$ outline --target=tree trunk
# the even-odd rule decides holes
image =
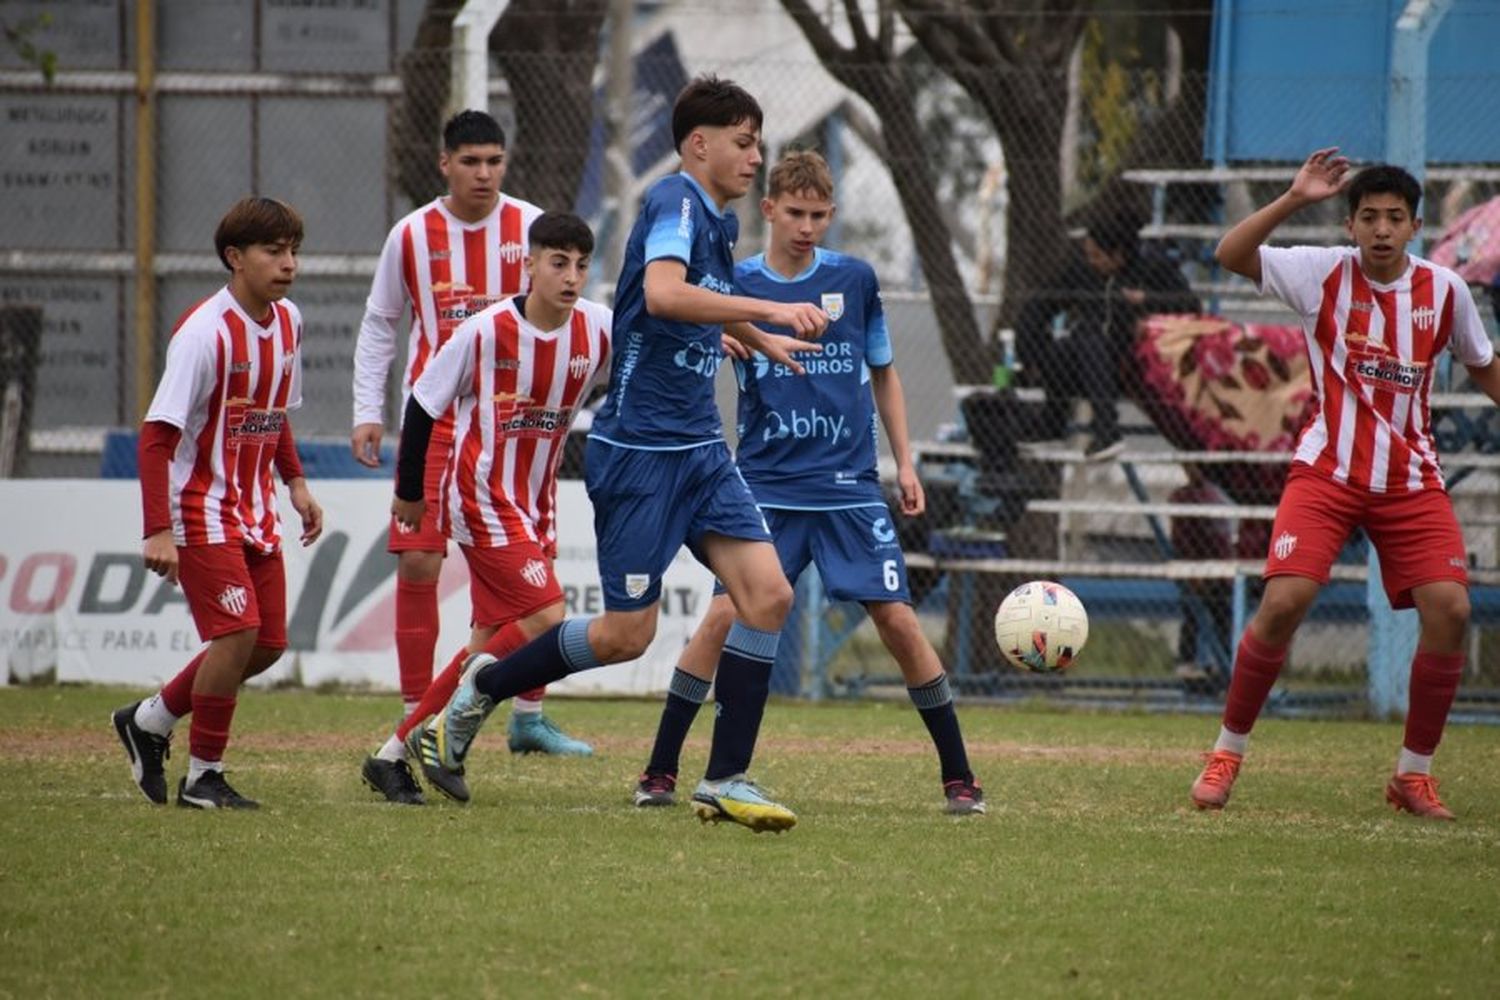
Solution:
[[[607,0],[513,0],[489,37],[489,49],[496,53],[510,88],[516,121],[515,135],[508,137],[510,150],[505,190],[549,210],[572,210],[589,147],[589,132],[593,116],[592,74],[598,57],[598,40],[608,7]],[[428,0],[412,50],[401,59],[402,95],[394,116],[393,165],[400,189],[414,203],[422,203],[444,190],[436,162],[441,148],[440,132],[450,90],[452,21],[458,9],[450,0]]]
[[[607,0],[512,0],[491,36],[490,49],[496,53],[510,87],[516,115],[516,135],[506,177],[506,190],[549,211],[572,211],[590,144],[590,131],[594,116],[593,75],[599,52],[599,36],[608,8]]]

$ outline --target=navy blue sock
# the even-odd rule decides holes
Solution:
[[[476,689],[497,703],[511,697],[558,680],[572,673],[603,665],[587,643],[587,628],[591,619],[580,618],[567,620],[541,634],[525,646],[503,659],[480,668],[473,677]]]
[[[650,759],[645,770],[653,774],[677,774],[681,748],[701,706],[709,693],[710,683],[677,667],[672,676]]]
[[[927,727],[938,754],[943,782],[973,779],[947,676],[945,673],[934,681],[919,687],[908,687],[908,694]]]
[[[716,714],[710,758],[705,777],[712,782],[748,772],[769,691],[772,666],[781,634],[754,629],[736,620],[729,633],[722,652],[716,676]]]

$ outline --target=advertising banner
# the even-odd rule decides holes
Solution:
[[[140,557],[140,487],[129,481],[15,480],[0,485],[0,683],[52,677],[58,681],[155,685],[172,676],[201,646],[180,589],[145,570]],[[290,646],[282,660],[255,683],[296,681],[308,686],[336,683],[395,689],[397,679],[394,637],[395,557],[385,551],[391,486],[385,481],[323,480],[310,484],[325,513],[325,535],[308,549],[297,542],[299,520],[282,495]],[[643,658],[570,677],[548,688],[556,694],[642,694],[665,691],[678,656],[711,598],[712,576],[684,550],[665,576],[657,637]],[[559,548],[556,569],[571,616],[603,612],[592,531],[592,510],[581,481],[559,482]],[[460,550],[451,543],[439,587],[442,630],[437,652],[437,670],[467,641],[469,629],[468,569]]]

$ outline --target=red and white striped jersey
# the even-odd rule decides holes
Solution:
[[[1467,284],[1448,268],[1411,256],[1405,273],[1397,281],[1383,285],[1367,279],[1359,265],[1357,247],[1261,247],[1262,286],[1300,313],[1319,409],[1300,434],[1294,457],[1336,482],[1374,493],[1403,493],[1445,486],[1431,430],[1429,403],[1436,359],[1446,347],[1463,364],[1483,367],[1495,356]]]
[[[550,553],[555,549],[556,472],[573,415],[608,364],[613,314],[604,306],[580,298],[567,324],[552,331],[540,331],[522,316],[515,299],[508,299],[465,321],[426,368],[412,391],[418,402],[433,418],[455,406],[455,449],[442,528],[458,543],[478,547],[500,547],[527,539],[537,543]]]
[[[480,223],[466,224],[451,214],[439,198],[402,218],[390,231],[380,257],[365,312],[387,322],[362,324],[356,351],[354,386],[356,423],[382,423],[386,379],[395,350],[393,325],[409,302],[412,314],[403,387],[403,402],[432,357],[463,320],[505,297],[523,292],[529,286],[524,267],[530,225],[542,212],[537,206],[502,194],[493,212]],[[444,437],[452,422],[445,418],[435,433]]]
[[[267,554],[280,546],[280,523],[275,500],[273,461],[287,411],[301,406],[301,358],[302,316],[289,299],[274,303],[266,326],[244,312],[226,286],[184,315],[170,338],[163,375],[145,418],[177,426],[183,432],[169,467],[170,507],[175,541],[180,547],[239,541]]]

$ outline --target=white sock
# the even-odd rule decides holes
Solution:
[[[404,743],[393,733],[375,754],[376,758],[384,761],[395,762],[407,759],[407,752]]]
[[[1415,753],[1403,747],[1399,753],[1396,768],[1396,774],[1430,774],[1433,755],[1424,755]]]
[[[418,708],[420,704],[420,699],[413,701],[403,701],[403,710],[402,721],[408,720]]]
[[[139,703],[134,715],[135,724],[144,730],[159,736],[169,736],[179,718],[167,710],[159,693]]]
[[[1221,725],[1220,733],[1214,747],[1216,751],[1228,751],[1243,756],[1248,746],[1249,734],[1234,733]]]
[[[190,755],[187,777],[187,785],[192,786],[202,774],[208,771],[223,771],[222,761],[207,761]]]
[[[535,700],[519,698],[513,699],[513,714],[517,715],[540,714],[543,709],[543,701],[539,699]]]

